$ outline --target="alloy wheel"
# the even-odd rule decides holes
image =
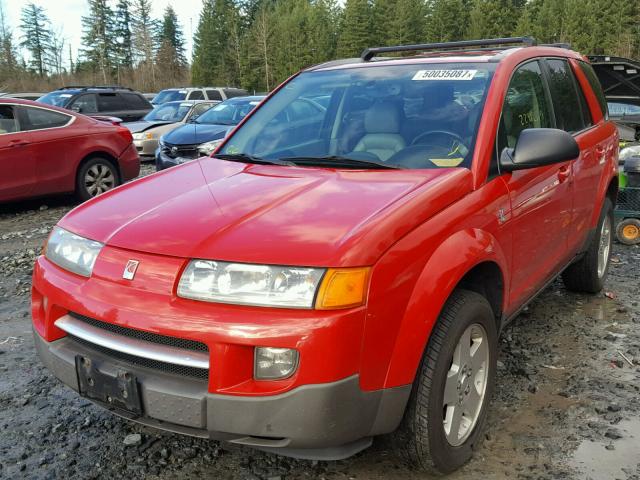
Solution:
[[[606,270],[609,258],[611,242],[611,221],[609,216],[605,216],[601,227],[598,252],[598,277],[602,278]]]
[[[445,383],[443,403],[443,425],[447,442],[453,446],[459,446],[465,442],[475,427],[484,403],[488,380],[490,353],[487,334],[483,326],[477,323],[469,326],[462,335],[455,349]]]

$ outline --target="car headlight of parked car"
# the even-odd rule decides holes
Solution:
[[[47,242],[45,253],[46,258],[60,267],[82,276],[90,277],[97,257],[104,244],[93,240],[87,239],[56,226],[53,230]]]
[[[157,138],[157,133],[153,132],[139,132],[133,134],[133,139],[136,140],[152,140]]]
[[[206,155],[211,155],[212,152],[221,144],[224,139],[218,139],[213,141],[212,141],[201,144],[198,148],[198,150],[201,154]]]
[[[179,282],[177,293],[179,297],[205,301],[247,305],[290,308],[306,308],[329,309],[353,307],[364,304],[369,274],[369,268],[330,269],[234,263],[205,260],[192,260],[183,273]]]

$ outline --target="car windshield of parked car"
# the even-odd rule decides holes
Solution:
[[[614,102],[608,102],[608,108],[609,112],[612,117],[639,116],[640,116],[640,105],[635,104],[621,101]]]
[[[288,83],[257,111],[248,120],[228,141],[218,153],[256,159],[284,161],[296,164],[357,168],[358,164],[366,168],[412,168],[469,167],[483,105],[495,66],[487,63],[455,63],[392,65],[385,63],[347,69],[305,72]]]
[[[165,90],[160,92],[154,97],[153,102],[155,104],[161,104],[172,101],[178,101],[185,100],[187,95],[187,90]]]
[[[261,102],[258,100],[253,100],[249,101],[231,101],[221,103],[209,109],[195,120],[195,123],[202,124],[233,125],[237,125],[253,108]]]
[[[145,121],[157,121],[178,122],[182,121],[190,110],[193,105],[189,103],[171,102],[169,103],[165,103],[156,107],[143,118]]]
[[[47,94],[39,98],[38,101],[39,102],[59,107],[65,107],[70,98],[74,96],[76,92],[62,91],[55,91]]]

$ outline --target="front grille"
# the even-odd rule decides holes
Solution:
[[[162,144],[162,153],[171,158],[184,158],[193,159],[198,158],[202,156],[198,151],[199,144],[179,145],[167,143]]]
[[[618,194],[616,209],[626,211],[640,211],[640,187],[627,187],[620,190]]]
[[[120,352],[103,347],[72,335],[67,335],[67,337],[91,350],[99,352],[111,358],[118,360],[137,366],[142,367],[180,376],[186,376],[203,380],[208,380],[209,370],[184,366],[152,360]]]
[[[89,325],[123,336],[149,342],[188,350],[208,352],[208,346],[201,342],[187,339],[177,338],[129,328],[105,322],[98,320],[69,311],[69,315]]]

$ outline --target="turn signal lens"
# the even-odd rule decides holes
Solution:
[[[322,282],[316,301],[316,309],[322,310],[348,308],[362,305],[365,301],[370,271],[370,267],[352,268],[328,269]]]

